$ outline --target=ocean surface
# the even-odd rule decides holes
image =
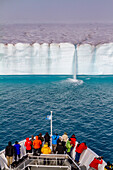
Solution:
[[[48,114],[49,116],[51,109],[53,112],[53,131],[61,135],[65,132],[67,132],[69,137],[74,133],[76,135],[77,141],[86,142],[89,148],[90,148],[100,156],[104,156],[104,160],[107,161],[113,162],[113,153],[112,155],[113,147],[113,77],[109,76],[81,76],[77,77],[79,81],[77,83],[72,81],[70,76],[32,76],[0,76],[0,150],[5,148],[9,139],[13,144],[16,140],[18,141],[22,140],[33,135],[37,135],[41,132],[43,134],[50,131],[50,121],[45,119]]]

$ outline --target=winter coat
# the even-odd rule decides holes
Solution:
[[[20,148],[21,148],[20,144],[15,144],[14,147],[15,150],[15,154],[20,155]]]
[[[45,154],[50,154],[51,152],[50,146],[49,148],[47,144],[44,144],[44,145],[41,150],[42,153]]]
[[[72,151],[71,150],[72,144],[71,146],[69,139],[66,144],[67,151],[68,153]]]
[[[41,140],[42,143],[44,140],[45,139],[41,136],[38,136],[39,140]]]
[[[57,141],[57,145],[59,145],[59,143],[63,143],[62,142],[59,138]]]
[[[50,138],[49,134],[44,136],[45,142],[48,142],[49,144]]]
[[[34,150],[35,149],[39,149],[40,148],[42,143],[41,140],[38,139],[38,136],[36,136],[36,140],[33,141]]]
[[[14,155],[15,151],[13,146],[12,145],[8,145],[5,150],[5,156],[13,157],[12,156]]]
[[[63,148],[62,144],[60,144],[56,147],[56,151],[58,151],[58,154],[64,154],[64,146]]]
[[[83,150],[87,149],[87,145],[86,147],[85,143],[81,143],[81,144],[76,146],[76,152],[78,153],[82,153],[83,151]]]
[[[97,170],[98,170],[98,164],[102,164],[103,162],[102,158],[101,160],[100,160],[96,158],[94,158],[94,159],[90,164],[89,166]]]
[[[26,150],[31,150],[32,142],[28,139],[30,138],[26,138],[26,140],[25,144]]]
[[[62,141],[67,142],[68,137],[65,133],[62,137]]]
[[[73,135],[70,139],[71,139],[71,143],[74,149],[75,146],[76,140],[76,139]]]
[[[57,145],[57,140],[59,139],[59,135],[53,135],[52,138],[52,144]]]

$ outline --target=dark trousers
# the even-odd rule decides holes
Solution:
[[[49,159],[48,158],[44,158],[44,165],[48,164],[49,166]],[[46,162],[47,162],[47,163],[46,164]]]
[[[34,154],[40,153],[41,155],[41,148],[37,148],[39,149],[34,149]]]
[[[76,155],[75,160],[77,162],[79,162],[79,160],[81,153],[77,153],[76,151]]]
[[[71,151],[69,152],[66,153],[71,157]]]
[[[32,150],[26,150],[26,153],[32,153]]]
[[[17,161],[17,154],[15,154],[15,158],[14,156],[15,161]],[[20,158],[20,153],[18,156],[19,160]]]
[[[58,165],[62,165],[63,164],[63,160],[62,159],[58,159],[57,162]]]

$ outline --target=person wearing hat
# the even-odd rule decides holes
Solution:
[[[65,146],[68,139],[68,137],[66,132],[64,132],[64,134],[62,136],[62,140],[63,146]]]
[[[107,165],[105,165],[104,170],[113,170],[113,164],[111,164],[108,160]]]
[[[99,157],[95,157],[91,163],[90,162],[89,168],[90,166],[89,170],[98,170],[98,165],[103,163],[103,159],[102,161],[103,157],[103,156]]]

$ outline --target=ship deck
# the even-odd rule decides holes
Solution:
[[[16,168],[14,163],[13,166],[10,168],[17,170],[24,170],[28,169],[33,170],[37,169],[40,170],[53,170],[51,169],[58,170],[71,170],[73,167],[73,169],[77,169],[79,170],[80,168],[67,154],[63,155],[57,154],[46,155],[34,156],[33,154],[30,154],[26,155],[22,162],[17,165],[17,166]]]
[[[61,155],[57,154],[52,154],[46,155],[42,154],[39,156],[34,156],[32,153],[26,154],[26,150],[24,145],[25,141],[25,140],[21,141],[19,143],[21,146],[21,158],[18,162],[16,167],[13,165],[11,168],[8,168],[7,164],[7,160],[5,156],[5,150],[1,151],[0,154],[0,170],[10,169],[21,170],[36,170],[34,169],[43,170],[53,170],[51,169],[58,170],[58,169],[65,170],[78,169],[86,170],[89,169],[89,165],[94,158],[99,156],[89,148],[86,149],[88,150],[83,151],[83,152],[80,157],[80,163],[78,166],[74,160],[75,158],[75,148],[73,149],[72,154],[71,153],[72,158],[70,157],[66,154]],[[104,165],[105,167],[106,163],[107,162],[103,161],[103,164],[98,166],[98,170],[104,170]],[[44,157],[46,161],[46,162],[45,166],[44,164]],[[59,166],[58,161],[59,159],[59,162],[62,162]],[[14,164],[14,162],[12,163]],[[77,142],[76,143],[77,145]],[[76,148],[76,145],[75,146]]]

